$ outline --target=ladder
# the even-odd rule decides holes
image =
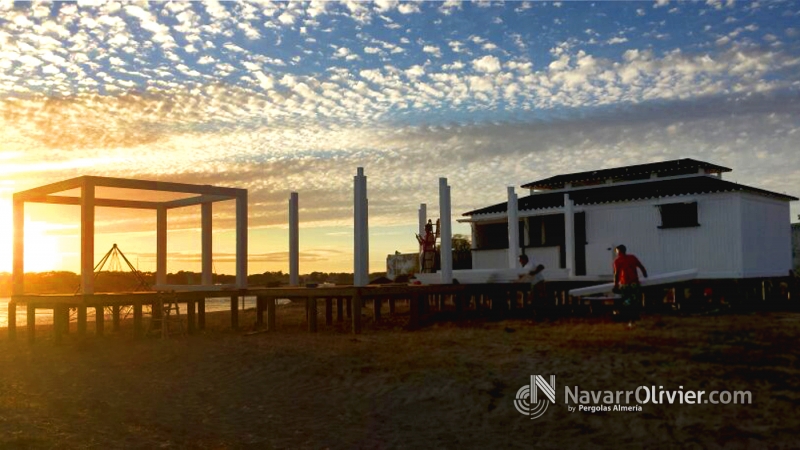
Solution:
[[[159,300],[154,304],[154,308],[151,312],[151,319],[147,334],[160,334],[163,339],[167,338],[172,334],[184,334],[183,322],[180,316],[180,308],[177,301],[177,296],[175,291],[159,293]]]

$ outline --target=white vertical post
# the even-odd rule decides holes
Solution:
[[[81,190],[81,290],[82,294],[94,294],[94,234],[95,206],[95,186],[92,180],[85,177]]]
[[[24,295],[24,201],[14,199],[13,204],[13,246],[12,295]]]
[[[363,167],[357,168],[357,174],[354,178],[354,286],[366,286],[369,282],[368,278],[369,266],[368,262],[369,256],[368,248],[369,244],[368,235],[368,214],[367,181]]]
[[[163,206],[157,206],[157,235],[156,239],[157,243],[156,248],[156,285],[162,285],[166,284],[167,263],[167,209]]]
[[[425,226],[427,223],[427,206],[425,203],[421,203],[418,212],[419,230],[418,232],[419,236],[424,237],[425,235]]]
[[[201,203],[201,235],[202,247],[201,251],[202,269],[201,285],[213,285],[213,263],[212,256],[213,252],[212,223],[212,202]]]
[[[564,200],[565,246],[565,265],[568,277],[575,275],[574,270],[575,253],[574,238],[574,204],[569,195],[569,193],[564,193]]]
[[[247,289],[248,262],[247,260],[248,254],[248,215],[247,192],[245,191],[236,197],[236,287],[239,289]]]
[[[299,286],[299,204],[297,191],[290,194],[289,207],[289,262],[290,286]]]
[[[509,268],[516,268],[518,264],[519,250],[519,228],[518,205],[518,199],[513,186],[507,187],[508,201],[507,205],[508,231],[508,258]]]
[[[452,240],[451,217],[451,207],[450,188],[447,184],[447,178],[439,178],[439,185],[440,207],[440,235],[441,243],[440,247],[441,263],[441,284],[451,284],[453,279],[452,274]]]

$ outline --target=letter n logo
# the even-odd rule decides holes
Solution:
[[[541,416],[547,409],[550,403],[555,403],[555,375],[551,375],[549,385],[543,376],[539,375],[531,375],[530,380],[530,384],[520,388],[516,394],[514,402],[515,408],[522,414],[530,416],[531,419],[535,419]],[[543,398],[539,395],[543,393]]]

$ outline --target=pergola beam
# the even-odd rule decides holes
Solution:
[[[163,203],[166,208],[169,209],[207,204],[220,201],[233,200],[237,197],[234,196],[222,195],[200,195],[202,196],[193,197],[165,202]]]
[[[28,201],[29,198],[35,198],[51,194],[70,190],[83,187],[84,177],[79,177],[70,179],[42,186],[25,191],[18,192],[13,195],[14,200]]]
[[[157,209],[161,203],[156,202],[127,200],[105,199],[95,198],[95,207],[129,208],[134,209]],[[50,195],[35,197],[26,199],[25,202],[32,203],[62,204],[63,205],[81,205],[81,197],[75,197]]]
[[[205,195],[218,195],[233,198],[239,195],[247,190],[236,188],[219,187],[208,185],[197,185],[181,183],[144,180],[139,180],[92,176],[86,176],[97,186],[132,189],[194,194]]]

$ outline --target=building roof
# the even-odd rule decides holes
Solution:
[[[787,201],[799,200],[798,198],[757,188],[747,186],[723,180],[713,176],[700,175],[693,177],[657,180],[635,183],[602,185],[573,190],[568,192],[575,205],[583,205],[629,201],[697,194],[703,194],[723,192],[746,192]],[[540,192],[519,198],[518,207],[519,211],[563,207],[564,192]],[[462,214],[466,216],[500,213],[507,213],[507,202],[504,202]]]
[[[731,172],[730,168],[688,158],[682,159],[599,170],[558,175],[522,185],[522,188],[542,190],[563,189],[568,182],[573,186],[602,183],[609,179],[620,181],[648,178],[655,174],[662,177],[697,173],[702,169],[709,174]]]

